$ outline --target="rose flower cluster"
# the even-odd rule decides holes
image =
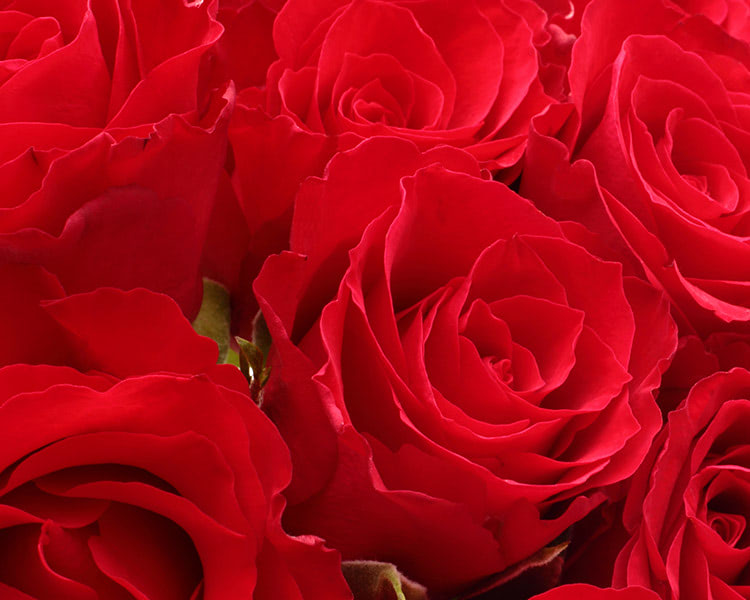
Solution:
[[[750,600],[750,0],[0,0],[0,600]]]

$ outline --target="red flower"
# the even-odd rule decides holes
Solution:
[[[675,4],[692,14],[703,15],[724,29],[730,35],[746,42],[750,42],[750,7],[746,0],[673,0]]]
[[[583,21],[582,36],[575,45],[569,77],[580,124],[571,119],[563,126],[559,107],[538,120],[533,127],[541,134],[551,133],[566,145],[532,133],[522,191],[530,195],[544,211],[560,219],[579,221],[606,240],[627,261],[635,255],[645,277],[663,288],[675,305],[677,318],[687,331],[705,335],[717,330],[747,331],[750,320],[750,292],[747,267],[750,262],[750,183],[748,97],[750,58],[747,47],[703,16],[690,16],[663,2],[639,1],[625,4],[609,0],[596,0],[589,5]],[[566,151],[572,151],[573,167],[568,167]],[[547,180],[539,176],[552,171],[555,175]]]
[[[750,421],[750,373],[742,368],[709,376],[693,387],[684,403],[669,415],[668,425],[649,461],[639,474],[628,498],[626,524],[632,532],[632,538],[618,558],[614,582],[646,586],[659,592],[663,599],[712,600],[746,597],[750,579],[750,530],[748,526],[748,507],[750,503],[750,448],[747,432]]]
[[[248,397],[246,383],[235,367],[216,364],[216,344],[195,334],[173,300],[144,290],[122,291],[109,289],[43,302],[60,294],[49,275],[38,268],[9,266],[1,272],[2,288],[17,294],[35,319],[29,346],[54,341],[54,348],[38,349],[37,357],[21,354],[18,359],[54,359],[57,349],[78,367],[14,364],[0,368],[0,595],[5,598],[37,598],[41,600],[111,598],[199,598],[223,600],[230,598],[350,598],[335,553],[322,550],[320,540],[291,538],[282,531],[279,520],[284,503],[280,493],[292,475],[288,452],[274,427]],[[2,314],[4,332],[31,333],[21,314]]]
[[[0,209],[0,255],[3,259],[43,265],[56,274],[68,292],[88,291],[107,284],[126,289],[141,286],[172,295],[188,314],[197,310],[200,297],[200,261],[226,147],[226,127],[234,96],[233,90],[208,91],[199,83],[201,61],[223,31],[214,17],[215,2],[86,1],[44,2],[20,0],[0,3],[0,183],[4,191]]]
[[[420,2],[403,2],[334,0],[314,3],[292,0],[285,3],[274,24],[274,39],[279,59],[268,72],[269,108],[272,114],[288,114],[298,125],[313,132],[366,138],[381,134],[405,137],[424,149],[441,143],[465,147],[480,159],[500,168],[515,165],[523,150],[528,120],[550,102],[542,93],[537,77],[538,65],[528,24],[502,2],[459,3],[431,0]]]
[[[374,136],[395,136],[415,142],[422,150],[445,144],[466,149],[490,169],[501,169],[505,180],[513,180],[519,172],[530,119],[553,101],[542,89],[534,38],[544,14],[528,0],[465,2],[445,0],[406,1],[294,0],[286,2],[273,23],[273,37],[278,58],[269,68],[264,91],[254,86],[240,91],[230,133],[234,162],[233,183],[251,235],[243,279],[253,280],[268,255],[287,249],[293,199],[301,182],[308,176],[320,176],[332,154]],[[255,308],[249,289],[236,303]],[[264,32],[252,38],[257,45],[268,33],[257,18],[254,26]]]
[[[290,492],[289,527],[318,533],[349,558],[372,558],[394,563],[409,576],[439,592],[451,591],[501,570],[539,550],[602,500],[599,489],[630,476],[644,457],[662,421],[651,394],[676,344],[674,326],[660,295],[641,281],[622,277],[620,265],[600,261],[563,237],[559,226],[501,183],[482,179],[476,162],[464,152],[442,147],[420,155],[412,143],[380,137],[333,158],[324,180],[307,180],[297,197],[290,253],[269,257],[255,287],[277,351],[263,405],[279,426],[294,454],[295,476]]]

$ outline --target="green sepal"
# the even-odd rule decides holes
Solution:
[[[256,402],[260,403],[260,395],[261,391],[268,379],[270,372],[269,368],[265,366],[265,356],[263,352],[257,345],[250,341],[236,335],[235,339],[239,349],[239,366],[241,371],[248,381],[251,395]]]
[[[428,600],[427,589],[417,583],[410,580],[398,571],[394,564],[374,561],[360,560],[362,561],[345,561],[342,565],[343,573],[352,592],[355,600]]]
[[[259,310],[253,322],[253,343],[262,351],[263,355],[267,357],[270,351],[272,341],[270,333],[262,313]]]
[[[203,297],[199,312],[192,324],[195,331],[200,335],[211,338],[217,343],[219,351],[218,363],[225,363],[229,354],[231,337],[230,330],[231,313],[230,294],[224,286],[207,278],[203,278]]]

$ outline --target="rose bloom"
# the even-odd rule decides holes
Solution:
[[[63,353],[77,368],[39,364],[11,364],[0,368],[0,431],[0,594],[3,598],[51,600],[135,599],[350,598],[336,553],[323,549],[319,540],[288,537],[279,526],[284,502],[280,494],[292,475],[288,452],[275,428],[249,398],[245,380],[235,367],[216,364],[216,344],[195,334],[172,299],[142,289],[125,292],[108,288],[60,299],[56,280],[39,267],[0,266],[0,281],[16,301],[27,307],[26,315],[2,313],[3,333],[27,334],[26,354],[18,359],[57,361]],[[30,329],[23,316],[39,316]]]
[[[629,478],[645,455],[662,421],[652,393],[676,344],[674,325],[662,296],[644,282],[622,276],[621,265],[601,261],[563,237],[559,226],[501,183],[484,179],[473,156],[444,146],[421,154],[412,143],[394,138],[376,138],[334,157],[324,179],[308,179],[297,196],[290,251],[268,259],[254,287],[276,347],[262,403],[292,449],[295,468],[287,524],[294,531],[313,531],[349,558],[370,558],[395,563],[405,574],[439,594],[450,594],[530,556],[603,501],[602,487]]]
[[[226,146],[226,130],[235,92],[225,84],[213,91],[200,83],[203,57],[221,35],[222,27],[214,17],[216,2],[187,2],[183,0],[90,2],[86,0],[51,2],[18,0],[0,2],[0,183],[4,191],[0,206],[0,257],[42,265],[55,273],[69,292],[87,291],[105,284],[127,289],[142,286],[172,295],[189,314],[200,305],[200,262]]]
[[[269,52],[263,41],[271,33],[278,58],[269,68],[264,86],[238,87],[238,100],[230,131],[233,165],[232,181],[251,236],[241,280],[252,281],[268,255],[287,249],[295,194],[301,182],[308,176],[320,176],[333,154],[374,136],[395,136],[410,140],[423,149],[445,144],[465,148],[508,181],[517,176],[526,142],[529,120],[551,102],[539,79],[539,59],[533,42],[543,32],[544,12],[531,0],[483,0],[479,2],[365,0],[286,1],[274,20],[272,33],[256,2],[251,36],[238,37],[236,47],[249,56],[242,80],[250,83],[250,66],[265,62]],[[256,307],[247,288],[234,303],[251,306],[241,320],[248,323]],[[230,31],[240,31],[242,21],[238,15]]]
[[[371,0],[356,3],[345,0],[311,3],[305,0],[288,0],[274,22],[274,40],[279,59],[269,69],[267,83],[269,113],[289,115],[297,125],[312,132],[348,136],[359,139],[386,134],[408,138],[424,148],[442,143],[463,147],[497,168],[515,165],[523,150],[528,120],[550,102],[543,93],[537,78],[538,66],[529,25],[505,2],[454,3],[432,0],[417,3]]]
[[[750,499],[750,445],[747,434],[750,417],[750,371],[738,368],[709,376],[696,384],[680,407],[669,415],[669,422],[656,447],[635,480],[627,501],[625,522],[632,532],[632,538],[618,558],[615,571],[615,584],[642,585],[657,590],[664,600],[725,600],[747,598],[750,587],[750,530],[748,526]]]
[[[703,15],[689,15],[670,4],[648,1],[623,4],[613,0],[593,0],[585,12],[581,37],[575,44],[569,76],[577,114],[564,123],[566,116],[557,108],[535,122],[522,189],[543,210],[559,219],[581,221],[627,261],[634,256],[644,277],[665,290],[675,306],[675,314],[685,331],[706,335],[716,330],[748,331],[750,312],[748,233],[750,229],[750,149],[750,63],[747,47]],[[556,173],[545,180],[543,174]]]

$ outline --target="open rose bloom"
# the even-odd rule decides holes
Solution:
[[[529,25],[513,7],[520,2],[472,2],[460,3],[441,1],[399,2],[375,0],[360,1],[336,0],[316,3],[289,0],[274,23],[274,42],[280,58],[268,70],[269,110],[289,115],[308,130],[357,139],[386,134],[404,137],[424,147],[441,143],[468,148],[475,156],[498,165],[511,166],[519,159],[524,144],[528,119],[549,103],[537,78],[538,66]]]
[[[529,156],[532,165],[524,189],[559,218],[580,221],[599,235],[618,238],[622,261],[636,257],[644,276],[666,291],[675,305],[675,317],[688,330],[695,330],[705,336],[716,330],[748,331],[750,296],[748,285],[750,214],[750,59],[747,42],[736,39],[702,14],[687,14],[670,3],[593,1],[585,14],[583,34],[574,49],[569,75],[575,109],[564,128],[570,130],[577,120],[577,135],[562,132],[555,141],[542,135],[561,117],[551,113],[541,118],[534,128],[541,134]],[[549,185],[539,177],[544,172],[556,173]],[[567,158],[559,154],[567,144]]]
[[[681,407],[672,413],[654,464],[642,472],[627,501],[631,503],[628,518],[634,535],[618,559],[617,574],[618,580],[645,585],[661,591],[664,598],[715,599],[746,597],[750,588],[750,534],[747,521],[750,486],[750,439],[747,434],[747,423],[750,416],[750,372],[742,368],[713,375],[696,384]]]
[[[54,364],[11,364],[0,368],[0,406],[3,447],[0,460],[0,594],[12,599],[171,598],[277,598],[280,589],[286,598],[349,598],[335,554],[323,549],[319,540],[290,538],[282,530],[278,519],[284,502],[279,495],[290,479],[289,455],[274,426],[249,399],[245,380],[234,367],[216,364],[216,344],[194,333],[172,299],[144,290],[125,292],[108,288],[60,299],[61,287],[50,274],[37,267],[13,267],[0,270],[0,280],[14,302],[21,300],[15,290],[26,287],[23,303],[34,323],[3,318],[4,339],[22,339],[33,325],[37,335],[25,343],[39,347],[49,335],[56,339],[56,348],[1,359]],[[74,366],[57,366],[62,357]]]
[[[0,0],[0,600],[750,600],[750,0]]]
[[[662,420],[652,394],[676,340],[663,297],[643,282],[623,277],[620,264],[603,262],[563,237],[559,225],[501,184],[481,178],[476,162],[467,154],[447,149],[422,154],[410,143],[387,139],[368,142],[331,160],[325,180],[309,180],[298,193],[290,252],[268,259],[255,287],[277,347],[264,403],[295,453],[298,476],[289,491],[289,522],[294,530],[314,530],[351,558],[363,554],[400,564],[408,574],[438,590],[453,591],[512,566],[549,543],[605,499],[604,488],[629,477],[645,456]]]

